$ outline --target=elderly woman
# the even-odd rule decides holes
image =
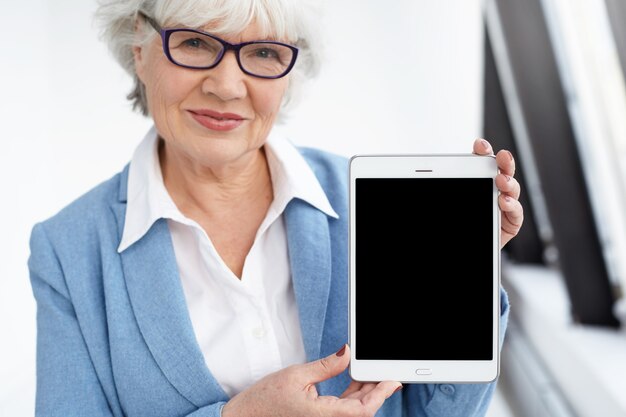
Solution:
[[[129,97],[154,123],[123,171],[76,200],[58,214],[33,228],[29,264],[33,292],[38,304],[37,414],[43,416],[374,416],[479,416],[486,412],[495,384],[467,384],[441,390],[435,385],[402,385],[398,382],[362,383],[351,381],[346,370],[349,360],[347,341],[347,159],[317,150],[301,149],[269,133],[300,82],[314,74],[319,60],[313,30],[316,26],[298,0],[106,0],[98,9],[108,43],[122,65],[134,76],[136,85]],[[512,178],[515,164],[509,151],[499,151],[496,157],[501,172],[495,180],[501,194],[503,244],[517,234],[522,222],[518,183]],[[474,153],[491,154],[490,143],[480,139],[474,142]],[[331,272],[321,273],[320,259],[329,259]],[[508,309],[503,291],[503,333]]]

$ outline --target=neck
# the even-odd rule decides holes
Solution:
[[[273,198],[273,193],[268,163],[263,148],[251,152],[236,163],[218,167],[207,167],[190,160],[172,151],[162,140],[159,146],[159,155],[164,184],[168,192],[181,212],[192,219],[197,220],[196,216],[220,217],[234,211],[246,211],[245,207],[259,207],[265,203],[267,209]]]

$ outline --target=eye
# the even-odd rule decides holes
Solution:
[[[222,46],[212,39],[199,36],[190,36],[185,38],[176,39],[174,43],[172,41],[175,39],[170,39],[170,50],[173,47],[179,49],[181,53],[194,54],[209,54],[214,55],[218,54]]]
[[[202,40],[198,38],[190,38],[192,39],[188,39],[183,42],[184,46],[191,48],[197,49],[207,45],[206,44],[203,40]]]
[[[255,58],[272,59],[276,59],[280,58],[278,52],[270,48],[266,47],[261,47],[263,48],[259,48],[255,49],[253,53]]]

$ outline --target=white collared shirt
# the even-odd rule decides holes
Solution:
[[[228,395],[233,396],[268,374],[293,364],[305,362],[306,358],[299,322],[299,316],[292,283],[283,211],[291,199],[300,198],[330,216],[338,218],[313,172],[295,147],[285,139],[271,135],[265,146],[273,187],[274,199],[257,233],[253,244],[245,260],[241,280],[228,268],[215,249],[209,237],[197,222],[184,216],[176,206],[165,188],[159,163],[157,134],[154,126],[136,149],[130,164],[126,218],[122,238],[118,252],[122,252],[142,237],[157,219],[167,218],[181,281],[194,331],[207,366]]]

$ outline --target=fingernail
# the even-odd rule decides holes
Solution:
[[[507,202],[508,202],[512,201],[512,197],[509,196],[507,195],[504,197]]]
[[[339,357],[343,356],[345,352],[346,348],[346,347],[345,343],[336,353],[336,356]]]
[[[395,393],[401,390],[403,387],[401,384],[400,386],[395,389],[394,392]]]
[[[513,157],[510,151],[507,151],[507,153],[511,161],[513,161]]]
[[[482,139],[481,138],[481,142],[483,146],[483,147],[485,150],[489,150],[490,149],[490,145],[486,140]]]

